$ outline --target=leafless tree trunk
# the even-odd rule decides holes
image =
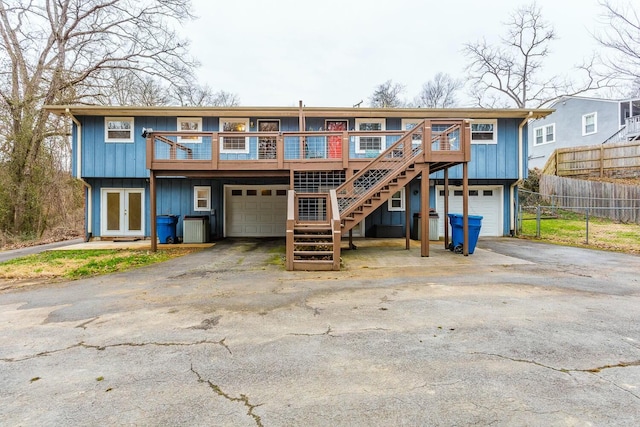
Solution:
[[[511,15],[510,21],[506,23],[506,35],[502,37],[499,45],[490,45],[484,40],[465,45],[465,52],[470,61],[468,67],[472,94],[478,106],[499,106],[503,107],[514,106],[518,108],[539,107],[564,95],[575,95],[607,86],[609,78],[596,78],[593,69],[593,59],[579,66],[574,76],[578,74],[582,75],[582,82],[575,83],[573,79],[556,74],[549,77],[542,75],[551,44],[557,37],[551,25],[543,19],[540,8],[535,3],[519,8]]]
[[[0,109],[3,115],[0,144],[2,166],[0,200],[4,206],[0,211],[0,227],[18,233],[40,233],[45,222],[41,218],[44,213],[39,189],[51,184],[51,153],[47,153],[46,139],[65,133],[65,128],[57,121],[50,121],[48,113],[41,107],[48,104],[93,103],[111,89],[113,73],[117,70],[127,70],[142,75],[152,76],[176,84],[192,81],[192,69],[196,62],[187,56],[188,43],[180,39],[172,29],[172,25],[190,19],[190,0],[155,0],[141,1],[119,0],[0,0]]]

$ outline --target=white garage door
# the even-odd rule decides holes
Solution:
[[[225,186],[225,236],[232,237],[274,237],[285,236],[286,231],[287,194],[288,185],[272,185],[270,186]]]
[[[469,206],[468,213],[471,215],[478,215],[483,216],[480,233],[481,236],[503,236],[503,222],[502,187],[498,186],[469,186]],[[449,213],[457,213],[462,214],[463,202],[463,196],[462,187],[449,186]],[[439,235],[444,236],[444,225],[449,223],[449,219],[444,217],[444,190],[442,186],[437,186],[437,204],[436,208],[440,216],[439,223]]]

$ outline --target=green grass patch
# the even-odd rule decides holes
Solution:
[[[18,258],[0,263],[0,279],[37,279],[44,278],[53,279],[57,278],[74,279],[123,271],[164,261],[199,250],[195,248],[177,248],[173,249],[160,250],[155,253],[147,250],[135,250],[123,249],[50,251]]]
[[[586,246],[602,249],[633,253],[640,253],[640,225],[634,223],[628,224],[620,223],[606,219],[594,217],[589,217],[588,242],[587,246],[587,223],[584,215],[570,212],[560,211],[557,217],[542,216],[540,223],[540,239],[545,241],[576,246]],[[525,237],[536,237],[536,216],[530,214],[523,217],[521,235]]]

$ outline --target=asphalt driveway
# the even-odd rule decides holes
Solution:
[[[564,247],[506,238],[480,240],[475,254],[464,258],[433,244],[430,258],[421,258],[417,246],[406,252],[399,241],[376,242],[342,253],[345,267],[341,272],[284,272],[279,262],[281,241],[229,240],[195,254],[126,273],[0,293],[0,425],[205,425],[228,426],[423,425],[639,425],[640,414],[640,256]]]

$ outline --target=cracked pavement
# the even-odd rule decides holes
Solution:
[[[357,251],[343,251],[345,270],[338,272],[287,272],[271,263],[281,240],[227,240],[201,252],[161,264],[113,275],[0,292],[0,425],[216,425],[220,426],[431,425],[639,425],[640,413],[640,257],[505,238],[480,240],[475,253],[467,258],[432,245],[430,258],[421,258],[417,247],[404,251],[404,241],[359,242]]]

